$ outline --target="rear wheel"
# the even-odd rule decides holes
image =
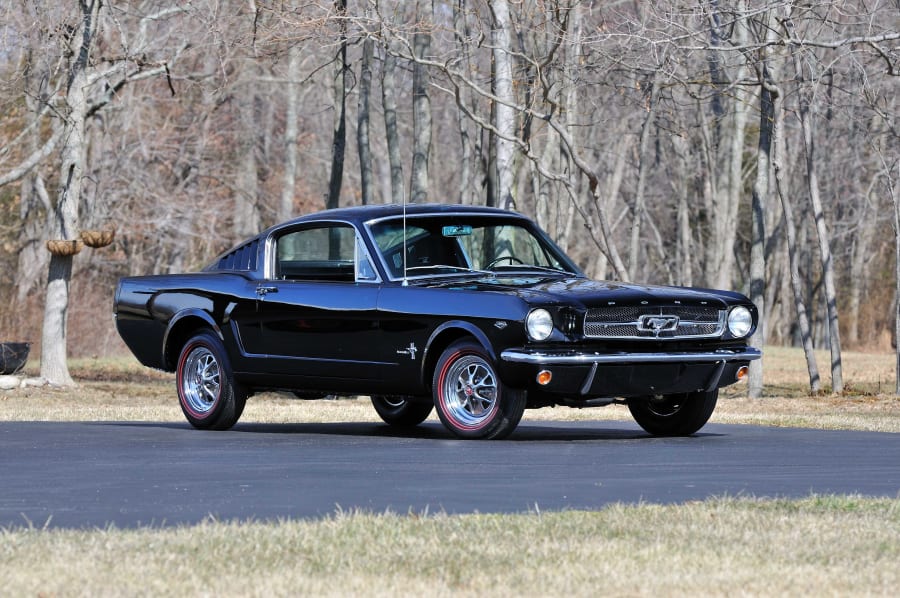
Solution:
[[[176,374],[177,387],[181,408],[188,421],[195,427],[201,429],[225,430],[232,427],[240,418],[246,402],[246,395],[235,383],[228,359],[221,341],[212,331],[202,331],[191,338],[185,345],[180,354]]]
[[[636,422],[647,432],[656,436],[689,436],[701,429],[708,421],[717,403],[718,390],[707,392],[698,392],[637,398],[629,400],[628,407]]]
[[[439,417],[446,428],[459,437],[478,439],[497,439],[506,437],[516,428],[524,412],[527,394],[523,391],[509,388],[502,384],[488,354],[480,344],[472,341],[459,341],[446,349],[438,360],[433,379],[433,398]]]
[[[430,402],[417,400],[412,397],[391,395],[392,396],[372,396],[371,401],[376,411],[383,421],[391,426],[402,427],[413,427],[423,422],[431,413],[433,406]]]

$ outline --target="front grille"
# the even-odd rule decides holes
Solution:
[[[665,306],[659,307],[636,306],[632,307],[620,307],[598,308],[588,310],[584,322],[584,333],[586,337],[595,338],[624,339],[673,339],[717,337],[723,332],[726,318],[726,311],[714,307],[694,306]]]

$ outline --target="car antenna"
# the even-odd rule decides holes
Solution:
[[[406,198],[404,193],[402,201],[403,236],[403,246],[402,250],[403,254],[403,277],[402,286],[408,286],[407,269],[407,237],[406,214]]]

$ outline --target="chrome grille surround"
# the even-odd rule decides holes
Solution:
[[[593,308],[588,310],[585,316],[583,329],[585,337],[592,338],[656,340],[710,338],[721,336],[725,329],[727,314],[727,310],[704,306],[677,306],[613,306],[606,308]]]

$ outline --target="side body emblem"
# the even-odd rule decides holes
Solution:
[[[409,346],[405,349],[397,350],[397,354],[404,355],[409,355],[412,360],[415,360],[418,349],[412,341]]]

